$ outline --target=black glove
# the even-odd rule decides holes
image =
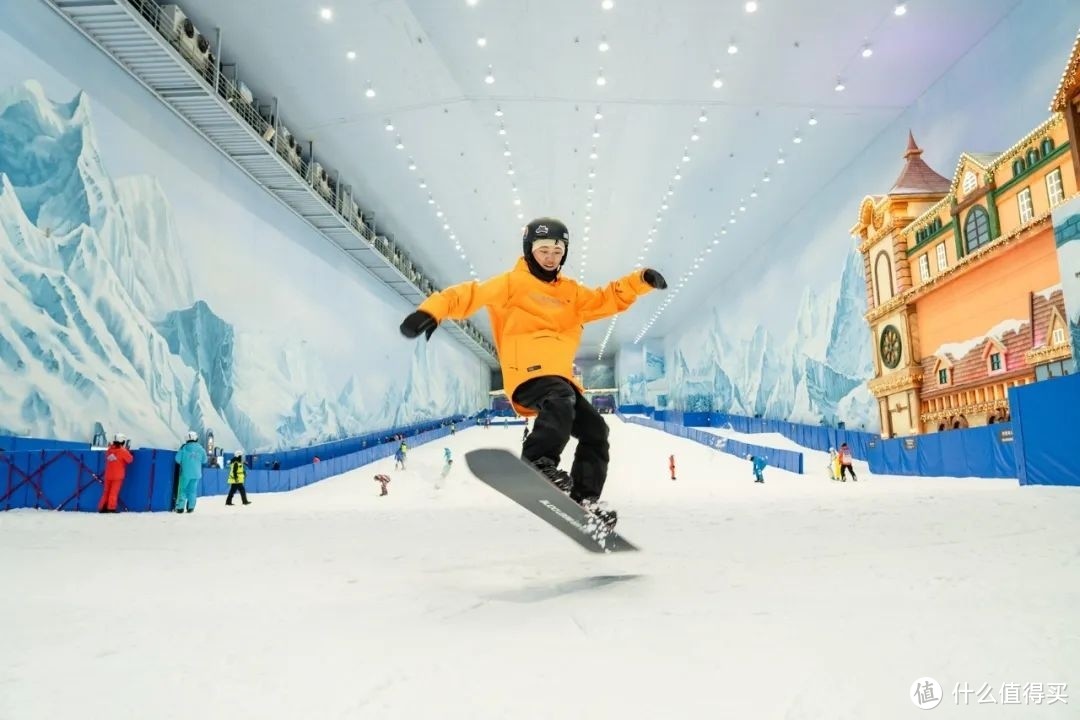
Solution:
[[[658,271],[651,269],[645,269],[642,274],[642,278],[647,284],[656,289],[667,289],[667,283],[663,276]]]
[[[399,327],[401,334],[407,338],[412,339],[417,337],[422,334],[426,333],[428,340],[437,327],[438,323],[433,316],[426,312],[418,310],[406,317]]]

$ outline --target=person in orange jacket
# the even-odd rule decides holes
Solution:
[[[676,481],[676,471],[675,460],[674,455],[669,455],[669,463],[670,477],[672,481]]]
[[[573,362],[578,350],[584,324],[627,310],[639,296],[668,286],[662,275],[654,269],[637,270],[599,289],[589,289],[559,274],[567,258],[569,233],[564,223],[552,218],[536,218],[523,229],[522,256],[512,270],[480,282],[474,281],[456,285],[431,295],[401,323],[400,332],[409,339],[425,334],[429,338],[442,320],[467,318],[484,306],[488,309],[504,382],[504,389],[518,415],[536,418],[521,455],[553,483],[609,527],[615,526],[617,513],[599,503],[609,463],[608,427],[598,412],[583,396],[583,389],[574,381]],[[558,468],[562,452],[571,436],[579,440],[570,474]]]
[[[104,487],[98,509],[99,513],[117,513],[118,497],[126,475],[126,467],[133,461],[133,457],[126,445],[128,439],[121,433],[117,433],[112,443],[106,450],[105,458]]]

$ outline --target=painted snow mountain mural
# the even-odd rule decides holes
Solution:
[[[0,91],[0,304],[6,321],[0,326],[0,432],[71,439],[89,438],[94,422],[129,433],[142,445],[172,446],[185,430],[212,430],[219,446],[260,450],[308,444],[425,418],[474,411],[483,405],[483,385],[429,369],[427,343],[416,344],[411,368],[396,387],[385,387],[376,379],[349,378],[342,387],[330,387],[321,360],[298,339],[244,331],[195,295],[177,221],[165,193],[153,177],[110,177],[97,145],[89,98],[81,91],[69,102],[51,102],[39,82],[31,80]]]
[[[671,406],[690,411],[712,410],[817,424],[842,421],[852,428],[878,429],[877,404],[864,385],[872,375],[871,338],[863,316],[865,312],[865,294],[860,257],[854,252],[848,255],[839,281],[821,291],[805,288],[790,336],[780,339],[758,324],[742,334],[729,325],[719,307],[714,307],[706,324],[682,336],[668,348],[667,368]]]

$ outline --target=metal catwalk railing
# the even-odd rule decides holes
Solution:
[[[309,142],[306,161],[300,143],[282,123],[275,98],[265,118],[254,103],[250,93],[239,79],[227,77],[220,62],[223,33],[216,29],[214,43],[197,33],[175,5],[160,5],[153,0],[42,0],[261,186],[338,247],[384,285],[412,304],[418,304],[437,289],[389,238],[376,232],[366,220],[350,188],[325,172]],[[490,366],[498,367],[493,345],[469,322],[447,322],[442,327]]]

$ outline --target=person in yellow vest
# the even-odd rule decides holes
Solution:
[[[225,505],[232,505],[233,498],[237,491],[239,492],[243,505],[252,504],[248,499],[245,488],[246,470],[243,461],[243,455],[241,451],[236,451],[230,463],[227,481],[229,485],[229,490]]]
[[[839,455],[834,447],[829,448],[830,458],[828,468],[830,472],[830,476],[832,480],[840,480],[841,469]]]

